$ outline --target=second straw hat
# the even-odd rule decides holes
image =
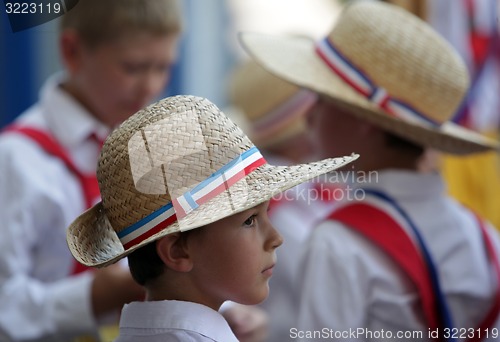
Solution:
[[[232,72],[228,90],[230,101],[236,108],[243,112],[249,127],[249,136],[256,145],[264,148],[272,146],[304,132],[306,128],[305,114],[312,105],[317,97],[313,92],[298,87],[270,73],[250,58],[237,66]]]
[[[469,83],[468,73],[465,65],[454,49],[425,22],[400,7],[379,1],[354,1],[344,9],[330,33],[322,40],[315,42],[308,39],[286,36],[275,36],[253,33],[241,33],[240,39],[243,46],[261,65],[274,74],[292,83],[328,97],[354,114],[384,129],[421,145],[454,154],[467,154],[498,148],[498,143],[452,122],[453,117],[460,106],[468,89]]]

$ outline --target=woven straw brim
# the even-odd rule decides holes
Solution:
[[[348,109],[351,113],[369,121],[373,124],[422,146],[453,154],[464,155],[499,148],[498,142],[475,132],[464,128],[451,122],[447,122],[439,127],[433,127],[415,122],[409,122],[388,115],[371,102],[344,83],[342,79],[332,72],[316,54],[314,42],[308,39],[299,37],[273,36],[255,33],[240,33],[239,38],[246,51],[266,69],[277,76],[292,83],[326,96]]]
[[[136,249],[171,233],[197,228],[251,208],[268,200],[278,194],[299,184],[342,167],[358,158],[358,154],[344,157],[327,159],[312,163],[293,166],[274,166],[267,164],[259,167],[241,181],[246,183],[243,188],[245,193],[241,196],[235,196],[235,192],[231,191],[231,202],[220,200],[221,196],[227,196],[227,191],[215,197],[186,216],[180,223],[176,222],[157,234],[150,237],[141,243],[125,251],[123,246],[107,219],[101,203],[88,210],[72,223],[67,232],[67,239],[70,250],[76,259],[86,266],[103,267],[116,262]],[[238,181],[232,188],[237,188]]]

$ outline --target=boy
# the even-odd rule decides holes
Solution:
[[[444,183],[439,175],[418,173],[418,165],[425,146],[460,156],[499,148],[497,143],[450,122],[467,91],[468,78],[465,66],[453,49],[425,23],[402,9],[377,1],[357,1],[347,7],[328,36],[316,44],[303,40],[248,34],[242,35],[242,42],[255,58],[276,75],[317,92],[321,96],[309,114],[309,123],[322,157],[352,149],[360,152],[363,156],[356,165],[358,172],[348,179],[358,195],[356,199],[336,209],[313,231],[300,266],[298,326],[290,330],[290,337],[311,340],[325,327],[331,339],[364,341],[383,339],[410,340],[429,340],[433,338],[450,338],[455,332],[468,330],[467,338],[498,338],[483,332],[498,329],[500,240],[495,230],[446,195]],[[377,176],[365,177],[375,171]]]
[[[248,138],[214,105],[206,99],[190,96],[175,96],[163,100],[135,114],[110,135],[103,147],[97,171],[102,201],[76,219],[68,229],[67,240],[74,257],[85,265],[95,267],[107,266],[127,256],[134,279],[146,289],[146,302],[135,302],[125,306],[122,312],[118,342],[131,341],[237,341],[226,323],[217,311],[226,299],[248,305],[260,303],[268,295],[268,282],[276,262],[275,251],[282,242],[282,238],[267,220],[268,200],[274,195],[307,180],[340,167],[357,158],[357,155],[288,167],[270,166]]]
[[[61,58],[66,72],[49,79],[42,89],[40,101],[24,113],[0,137],[0,216],[2,220],[0,227],[0,293],[0,333],[6,340],[25,341],[68,341],[80,335],[97,336],[98,322],[121,309],[122,305],[143,295],[143,290],[136,285],[126,268],[118,266],[94,272],[85,272],[72,258],[64,239],[66,228],[73,219],[100,198],[94,170],[101,144],[110,130],[151,101],[163,91],[170,75],[170,68],[177,58],[177,43],[182,27],[180,5],[176,0],[82,0],[62,18],[59,37]]]

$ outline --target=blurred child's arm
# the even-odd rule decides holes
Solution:
[[[268,323],[269,321],[267,313],[262,309],[256,306],[244,305],[232,302],[225,302],[220,311],[227,321],[233,332],[240,342],[261,342],[265,341],[268,335]]]
[[[144,298],[144,289],[134,281],[128,269],[119,264],[115,264],[98,270],[94,273],[94,279],[92,285],[91,297],[93,313],[95,318],[114,310],[119,311],[126,304],[130,302],[140,300]]]

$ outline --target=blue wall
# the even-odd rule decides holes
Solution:
[[[13,33],[9,22],[2,5],[2,10],[0,14],[0,128],[9,122],[21,112],[27,108],[36,101],[37,90],[34,86],[34,79],[36,76],[36,53],[34,50],[34,42],[33,31],[29,29],[21,32]]]

